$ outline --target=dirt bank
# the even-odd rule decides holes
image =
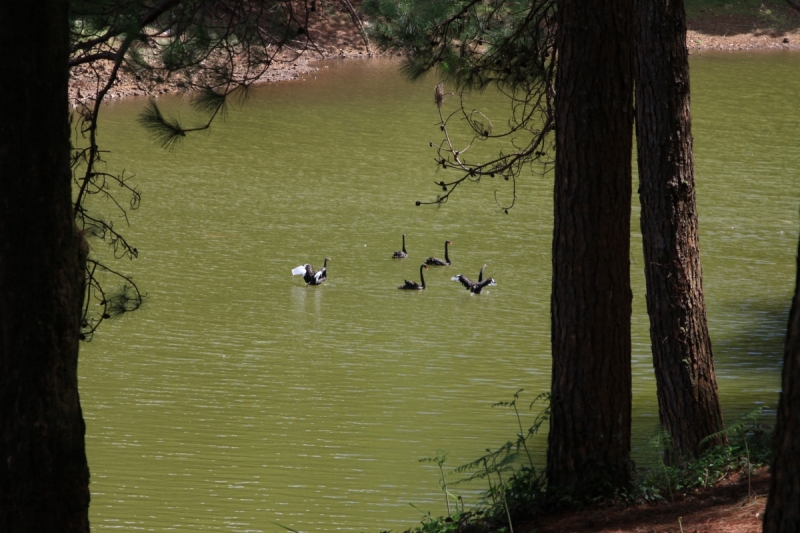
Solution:
[[[681,531],[687,533],[753,533],[761,531],[769,484],[769,476],[766,468],[760,468],[754,474],[752,481],[752,492],[749,496],[746,476],[740,473],[727,477],[714,486],[704,490],[697,490],[684,494],[676,495],[674,501],[664,501],[660,503],[627,507],[621,504],[557,516],[548,516],[529,524],[524,532],[549,533],[677,533]]]
[[[790,11],[782,12],[779,24],[758,14],[750,16],[733,16],[722,13],[700,12],[688,20],[687,45],[692,54],[710,51],[775,50],[800,50],[800,15]],[[313,46],[294,62],[276,64],[263,78],[264,82],[284,81],[297,79],[300,75],[316,70],[310,63],[325,59],[355,59],[369,57],[369,52],[363,40],[348,18],[340,17],[321,21],[309,30]],[[142,79],[123,69],[116,84],[105,97],[109,100],[130,96],[154,96],[187,90],[185,82],[178,76],[164,78]],[[104,79],[106,66],[98,63],[96,73],[87,67],[77,67],[71,71],[70,101],[76,103],[95,93],[97,89],[98,79]]]
[[[796,24],[784,25],[784,29],[779,29],[773,26],[767,26],[763,20],[756,16],[747,17],[743,16],[711,15],[688,21],[687,46],[692,54],[707,51],[775,50],[800,50],[800,19]],[[792,14],[787,14],[792,19],[799,18]]]
[[[284,81],[298,79],[302,74],[317,70],[310,63],[321,60],[336,59],[353,59],[369,57],[371,52],[375,56],[375,50],[367,47],[365,42],[348,17],[342,15],[322,17],[309,27],[309,43],[307,49],[298,56],[299,51],[289,50],[278,58],[260,81],[267,82]],[[131,96],[155,96],[188,90],[187,82],[180,75],[162,76],[147,78],[135,75],[123,65],[118,75],[118,80],[106,95],[106,101]],[[71,69],[69,95],[71,103],[75,105],[96,94],[106,80],[111,68],[110,62],[97,61],[91,66],[83,65]]]

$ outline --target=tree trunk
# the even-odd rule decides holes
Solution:
[[[674,452],[686,457],[697,457],[705,446],[726,442],[725,437],[721,436],[701,446],[702,439],[723,429],[704,301],[697,226],[691,129],[689,72],[685,14],[682,0],[637,1],[636,40],[636,96],[638,159],[640,181],[641,221],[644,249],[648,313],[661,425],[670,434]]]
[[[782,387],[777,414],[777,421],[773,438],[773,457],[771,467],[770,491],[764,516],[764,533],[794,533],[800,530],[800,249],[798,249],[796,288],[789,317],[789,322],[784,354],[784,364],[782,372]]]
[[[77,371],[80,321],[84,282],[85,241],[75,232],[71,204],[70,146],[67,93],[68,73],[68,0],[44,0],[36,2],[0,2],[0,50],[4,51],[0,99],[5,105],[0,127],[0,315],[0,530],[5,533],[58,531],[63,532],[88,532],[89,476],[84,443],[85,428],[79,403]]]
[[[552,298],[552,400],[547,462],[548,490],[555,494],[565,490],[581,496],[610,491],[627,483],[630,446],[631,402],[631,320],[630,255],[631,163],[633,116],[633,2],[629,0],[609,0],[588,4],[574,0],[562,0],[558,6],[556,105],[556,147]]]

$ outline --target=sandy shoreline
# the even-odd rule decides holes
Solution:
[[[745,21],[732,21],[709,19],[690,23],[687,33],[687,46],[691,54],[715,52],[800,50],[800,29],[782,31],[756,28]],[[339,59],[348,60],[367,58],[370,54],[357,33],[344,34],[340,31],[320,53],[305,52],[297,61],[276,66],[268,71],[261,81],[266,82],[289,81],[299,79],[301,75],[317,70],[313,63],[318,61]],[[107,93],[106,100],[113,100],[130,96],[156,96],[189,90],[181,78],[144,80],[122,70],[118,81]],[[76,105],[83,103],[96,92],[98,81],[95,73],[86,67],[78,67],[71,70],[69,94],[71,104]],[[104,65],[99,64],[98,73],[103,79]]]
[[[164,94],[184,92],[189,90],[185,81],[179,76],[170,78],[142,79],[121,68],[117,80],[106,95],[105,100],[108,101],[131,96],[158,96]],[[367,50],[348,47],[337,52],[322,55],[306,53],[293,62],[273,67],[260,79],[259,83],[298,80],[301,75],[319,70],[313,63],[328,60],[343,60],[360,59],[369,57]],[[98,89],[98,79],[105,83],[105,69],[102,64],[97,67],[100,78],[88,67],[77,67],[70,72],[69,101],[74,106],[87,101]]]
[[[756,30],[751,32],[728,35],[724,33],[720,35],[704,33],[696,30],[688,30],[687,35],[687,47],[691,53],[710,51],[752,51],[761,50],[766,51],[789,50],[800,50],[800,31],[794,30],[790,32],[775,32],[767,30]]]

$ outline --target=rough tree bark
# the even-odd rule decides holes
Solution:
[[[3,119],[0,123],[0,313],[0,530],[5,533],[54,531],[67,532],[88,532],[89,476],[84,444],[85,428],[79,401],[77,373],[81,303],[83,299],[85,243],[74,227],[71,199],[70,146],[67,93],[68,73],[68,0],[44,0],[37,2],[0,2],[0,48],[4,53],[0,101],[5,102]]]
[[[700,446],[703,439],[722,430],[722,414],[718,395],[711,347],[706,318],[698,237],[691,127],[689,69],[684,5],[682,0],[637,1],[636,24],[636,115],[641,210],[641,226],[644,248],[648,314],[661,424],[670,436],[674,452],[682,456],[697,457],[705,446],[726,442],[723,435]]]
[[[556,147],[552,298],[552,409],[547,457],[548,489],[554,494],[564,490],[583,495],[611,490],[628,482],[631,412],[631,301],[629,250],[630,246],[631,164],[633,120],[633,2],[629,0],[608,0],[593,3],[590,10],[584,1],[564,0],[558,3],[556,106]]]
[[[798,248],[796,287],[790,313],[784,355],[784,364],[782,372],[782,387],[777,414],[777,421],[773,438],[773,458],[771,466],[770,490],[764,517],[763,533],[794,533],[800,530],[800,247]]]

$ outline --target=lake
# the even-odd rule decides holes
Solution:
[[[441,208],[414,205],[441,192],[435,183],[455,176],[436,166],[430,143],[442,140],[433,95],[436,77],[412,85],[397,73],[398,63],[384,59],[331,63],[297,81],[262,85],[208,133],[189,138],[171,152],[157,147],[135,120],[147,100],[134,98],[104,107],[99,142],[107,151],[107,170],[129,174],[142,192],[141,209],[131,212],[125,234],[141,253],[137,261],[116,263],[148,294],[143,310],[106,324],[80,354],[80,384],[92,481],[90,519],[94,530],[195,531],[357,531],[406,530],[428,514],[446,514],[437,465],[419,461],[446,451],[445,469],[464,464],[516,437],[514,411],[491,405],[510,400],[519,389],[523,423],[530,424],[538,410],[527,405],[550,385],[549,316],[552,222],[552,175],[533,175],[517,182],[517,204],[507,215],[496,204],[510,199],[509,182],[488,179],[461,189]],[[796,53],[692,56],[692,100],[700,237],[709,320],[725,420],[730,422],[759,406],[771,417],[777,404],[783,339],[794,282],[800,198],[797,185],[800,72]],[[652,463],[656,453],[647,443],[659,425],[645,303],[637,203],[635,199],[632,225],[634,458],[640,464]],[[420,263],[428,256],[442,257],[448,239],[453,265],[426,270],[426,291],[398,291],[404,279],[418,280]],[[475,296],[449,278],[460,273],[475,279],[482,265],[498,284]],[[319,268],[329,255],[327,283],[308,287],[291,269],[307,262]],[[473,100],[501,127],[505,108],[497,94],[486,93]],[[160,98],[162,107],[190,122],[199,120],[179,98]],[[458,485],[450,489],[474,505],[485,486]],[[536,438],[534,457],[543,466],[546,431]],[[391,259],[405,232],[409,258]],[[463,130],[454,132],[458,145],[470,142]]]

